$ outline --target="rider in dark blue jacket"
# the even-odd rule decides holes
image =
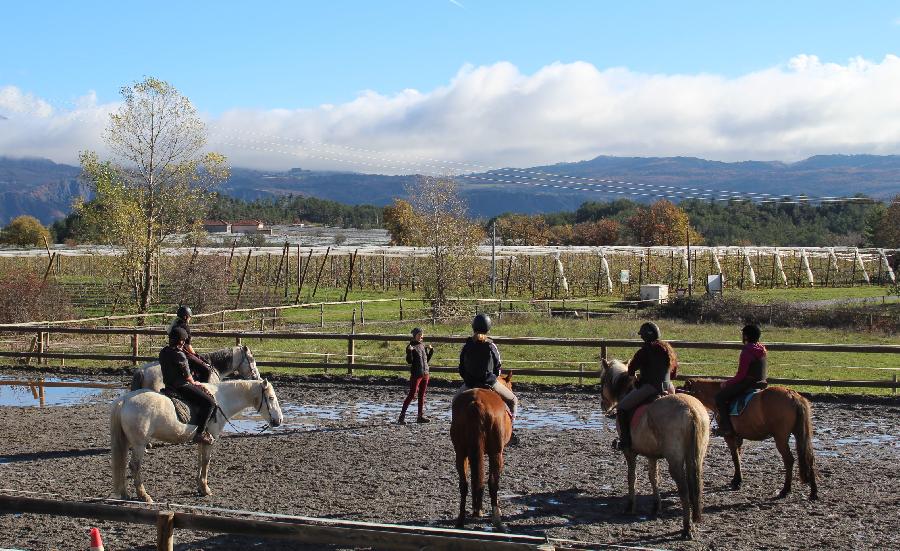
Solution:
[[[194,442],[206,444],[213,444],[213,439],[206,429],[207,425],[215,410],[216,404],[214,397],[202,386],[193,379],[189,366],[188,359],[183,350],[188,335],[182,328],[176,327],[169,332],[169,345],[160,350],[159,359],[165,388],[175,393],[181,398],[201,409],[196,432],[194,438]]]

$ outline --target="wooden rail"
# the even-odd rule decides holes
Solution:
[[[142,507],[0,495],[0,511],[7,513],[24,513],[94,519],[157,526],[157,550],[172,550],[174,545],[174,533],[176,529],[243,535],[252,537],[284,539],[310,545],[333,545],[397,550],[476,551],[487,549],[518,551],[549,551],[565,549],[541,537],[534,536],[424,527],[292,517],[285,515],[265,515],[279,520],[260,520],[229,516],[220,516],[156,510]]]
[[[35,341],[41,345],[32,351],[0,351],[0,357],[25,358],[37,358],[38,363],[47,359],[76,360],[122,361],[133,363],[155,361],[157,356],[142,356],[138,354],[138,340],[140,336],[165,336],[167,331],[160,329],[107,327],[95,328],[50,326],[46,327],[25,327],[13,325],[0,325],[0,333],[36,335]],[[347,342],[347,354],[334,355],[343,358],[349,375],[356,369],[405,372],[409,367],[403,365],[375,364],[358,364],[354,346],[357,341],[383,341],[407,342],[408,335],[397,335],[362,333],[290,332],[265,331],[192,331],[193,336],[234,339],[237,344],[250,339],[297,340],[335,340]],[[123,336],[130,337],[131,354],[104,354],[85,352],[49,352],[43,345],[48,334],[61,334]],[[493,336],[493,341],[506,346],[558,346],[598,349],[598,359],[609,357],[608,353],[611,348],[638,348],[643,341],[633,339],[515,337]],[[790,343],[774,342],[766,345],[769,351],[834,352],[858,354],[900,354],[900,345],[878,344],[858,344]],[[876,388],[900,388],[895,376],[893,380],[872,381],[785,379],[769,379],[773,382],[811,386]],[[532,376],[548,376],[568,378],[596,378],[599,368],[573,370],[520,368],[515,371]],[[693,349],[738,350],[744,345],[735,341],[722,341],[718,342],[673,340],[669,342],[676,348]],[[309,369],[334,369],[342,364],[337,363],[303,362],[284,360],[257,361],[258,366]],[[430,343],[464,343],[468,336],[429,336]],[[433,372],[455,372],[456,368],[433,366]]]

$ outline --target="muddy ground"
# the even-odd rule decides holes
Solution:
[[[705,466],[704,520],[698,527],[696,542],[680,542],[680,506],[666,468],[661,469],[664,509],[660,517],[650,515],[649,485],[641,463],[638,476],[639,516],[622,514],[625,485],[624,460],[610,449],[612,423],[598,414],[598,395],[573,387],[519,387],[523,410],[519,446],[508,449],[501,485],[501,502],[510,531],[585,541],[673,549],[900,549],[900,399],[840,400],[825,398],[813,401],[820,501],[807,501],[807,488],[795,480],[795,492],[785,500],[772,499],[782,485],[782,465],[771,441],[745,445],[744,488],[736,493],[727,489],[733,466],[722,439],[713,439]],[[432,388],[428,400],[432,424],[400,426],[394,423],[404,391],[397,379],[368,381],[279,379],[275,387],[287,415],[288,426],[262,436],[236,432],[217,441],[210,480],[213,495],[203,499],[194,494],[195,449],[173,444],[152,451],[144,467],[147,490],[159,501],[310,516],[451,527],[459,498],[449,435],[449,386]],[[65,407],[0,407],[0,488],[55,493],[82,498],[106,496],[111,492],[107,413],[111,392],[81,404]],[[31,549],[85,549],[90,521],[50,516],[0,515],[0,547]],[[297,548],[278,542],[178,531],[176,549]],[[155,527],[99,522],[107,549],[154,549]],[[239,422],[240,429],[256,428],[255,420]]]

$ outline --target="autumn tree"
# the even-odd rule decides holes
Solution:
[[[412,204],[405,200],[395,199],[393,203],[383,208],[383,224],[391,236],[390,245],[419,246],[423,245],[423,223],[419,216],[414,212]]]
[[[573,230],[573,243],[577,245],[596,246],[615,245],[619,240],[622,229],[622,225],[617,221],[610,219],[603,219],[595,222],[585,222],[574,225]]]
[[[43,246],[49,239],[50,235],[48,230],[43,226],[39,220],[34,217],[26,215],[22,215],[15,218],[4,228],[0,232],[0,243],[22,246],[22,247],[35,246]]]
[[[680,208],[667,200],[658,200],[648,207],[640,207],[637,212],[627,220],[627,226],[638,244],[644,246],[674,246],[686,244],[688,232],[690,232],[690,239],[692,244],[698,244],[702,242],[702,237],[695,229],[691,227],[688,215]]]
[[[504,245],[519,245],[534,246],[547,245],[552,237],[551,231],[544,217],[539,215],[508,214],[497,218],[497,226],[498,236]]]
[[[468,219],[466,205],[459,195],[454,181],[446,178],[419,177],[413,185],[407,189],[412,209],[420,224],[421,245],[430,249],[430,260],[422,271],[424,293],[431,301],[437,313],[443,314],[448,305],[447,298],[467,282],[474,270],[477,262],[478,247],[485,237],[484,230],[477,224]]]
[[[82,220],[83,232],[98,241],[121,248],[120,262],[123,275],[133,287],[139,312],[148,311],[154,275],[152,269],[153,257],[166,236],[198,229],[214,186],[228,176],[224,155],[203,151],[206,144],[206,129],[190,101],[167,82],[149,77],[142,81],[122,88],[123,103],[112,115],[103,137],[114,158],[102,161],[96,153],[88,151],[81,154],[82,170],[94,193],[94,200],[76,206]]]

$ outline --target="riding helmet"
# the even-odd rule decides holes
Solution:
[[[175,346],[181,342],[187,341],[188,336],[187,331],[181,327],[175,327],[170,330],[168,337],[169,345],[171,346]]]
[[[472,328],[475,333],[484,334],[488,333],[490,331],[492,324],[491,318],[487,315],[482,313],[475,316],[472,322]]]
[[[411,334],[414,337],[419,334],[422,334],[423,332],[422,328],[416,327],[412,329]]]
[[[176,314],[178,318],[185,319],[192,316],[192,312],[190,307],[185,305],[181,305],[178,309]]]
[[[759,342],[761,335],[761,330],[758,325],[752,323],[745,326],[742,330],[742,335],[746,338],[748,342],[753,343]]]
[[[659,328],[655,323],[651,322],[646,322],[641,325],[638,334],[645,342],[650,342],[661,339],[661,332]]]

